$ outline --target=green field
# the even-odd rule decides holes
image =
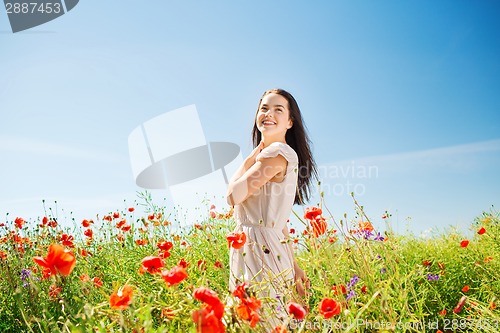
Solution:
[[[261,320],[252,323],[236,309],[244,302],[231,295],[227,286],[229,274],[227,234],[232,231],[235,222],[228,212],[207,213],[207,218],[189,227],[181,228],[163,207],[152,205],[150,195],[141,195],[144,206],[125,207],[101,217],[89,215],[88,222],[72,221],[73,227],[64,229],[51,214],[38,219],[24,221],[21,216],[7,216],[0,224],[0,332],[220,332],[262,332],[275,330],[265,320],[265,308],[255,309]],[[391,232],[391,214],[385,211],[376,217],[367,217],[355,200],[355,208],[341,220],[334,220],[326,207],[321,207],[327,224],[326,232],[320,235],[314,233],[308,220],[299,216],[309,232],[290,233],[299,264],[308,274],[312,286],[307,297],[301,301],[308,312],[303,320],[297,320],[290,315],[287,332],[500,332],[500,282],[498,278],[500,269],[500,220],[497,211],[479,213],[466,236],[453,229],[424,238],[409,234],[397,236]],[[222,318],[204,317],[212,308],[207,301],[194,296],[201,286],[213,290],[226,307]],[[51,244],[62,244],[74,257],[77,263],[72,267],[62,259],[46,257]],[[320,304],[326,298],[340,306],[340,311],[330,317],[320,310]],[[141,270],[142,260],[148,256],[157,257],[155,267],[147,266],[153,274]],[[188,277],[178,277],[171,269],[184,265]],[[55,268],[52,273],[37,263],[41,257]],[[193,317],[206,319],[203,326],[194,322]],[[137,213],[147,207],[144,217]],[[36,263],[32,257],[40,257]],[[66,253],[66,259],[73,257]]]

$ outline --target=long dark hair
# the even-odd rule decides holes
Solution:
[[[285,138],[287,144],[298,154],[298,177],[297,192],[294,203],[297,204],[303,204],[310,199],[311,193],[312,178],[318,179],[317,168],[310,149],[311,142],[308,136],[305,125],[303,122],[300,110],[298,104],[293,96],[288,92],[282,89],[272,89],[264,92],[259,102],[258,111],[264,97],[265,96],[272,93],[281,95],[288,101],[289,111],[289,116],[293,124],[291,128],[287,130]],[[254,121],[252,132],[252,141],[255,148],[261,141],[261,134]]]

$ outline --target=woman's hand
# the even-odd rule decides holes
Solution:
[[[256,158],[260,153],[264,147],[264,143],[262,140],[254,149],[249,155],[246,159],[245,162],[247,169],[249,169],[252,165],[256,163]]]
[[[297,266],[295,268],[295,275],[296,289],[300,297],[304,297],[308,294],[306,290],[310,288],[310,281],[303,270]]]

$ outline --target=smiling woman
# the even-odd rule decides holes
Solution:
[[[288,315],[284,311],[288,302],[304,297],[310,281],[295,260],[289,237],[287,222],[294,203],[302,203],[308,196],[308,190],[312,177],[316,175],[316,167],[310,152],[309,141],[304,128],[299,108],[292,95],[282,89],[274,89],[265,92],[260,100],[254,123],[253,136],[255,148],[245,160],[229,183],[227,197],[228,203],[234,206],[234,215],[237,222],[236,230],[230,236],[230,289],[234,292],[246,286],[261,299],[264,305],[263,320],[271,325],[270,330],[281,324]],[[231,241],[235,235],[241,235],[240,239],[245,239],[236,246]],[[255,316],[250,324],[255,324]]]

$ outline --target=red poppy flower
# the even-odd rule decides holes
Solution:
[[[114,212],[113,214],[113,218],[117,219],[118,218],[120,217],[120,213],[118,212]]]
[[[158,242],[157,245],[158,248],[163,251],[168,251],[173,247],[173,243],[169,241],[161,241],[163,242]]]
[[[359,228],[361,231],[365,231],[370,232],[374,230],[374,228],[372,224],[368,221],[362,221],[358,223],[359,227]]]
[[[201,309],[193,312],[192,317],[194,323],[196,324],[198,333],[225,333],[225,327],[221,319],[217,317],[211,307],[202,307]]]
[[[232,232],[227,235],[226,240],[227,238],[229,247],[231,247],[235,249],[241,249],[244,245],[246,241],[246,234],[243,232]]]
[[[363,285],[361,289],[361,292],[365,294],[367,291],[367,286],[365,285]]]
[[[140,275],[145,273],[143,272],[147,272],[151,274],[160,273],[160,268],[164,267],[164,264],[162,259],[158,257],[152,256],[146,256],[142,261],[142,265],[139,270]]]
[[[223,266],[221,262],[220,261],[216,261],[218,262],[215,262],[214,267],[219,268],[223,268]]]
[[[283,327],[278,325],[279,326],[276,326],[272,332],[273,333],[286,333],[289,331],[285,330],[287,329]]]
[[[199,269],[203,271],[207,270],[206,269],[206,261],[204,260],[199,260],[197,264]]]
[[[133,207],[129,207],[128,210],[130,212],[134,212],[135,208]]]
[[[257,311],[261,306],[261,301],[253,296],[241,300],[241,302],[238,306],[236,310],[237,314],[244,320],[250,321],[250,325],[253,329],[255,327],[260,318]]]
[[[56,298],[58,294],[62,291],[62,288],[55,285],[51,285],[49,289],[49,293],[48,293],[50,297],[55,298]]]
[[[333,299],[329,298],[323,298],[319,305],[318,310],[319,308],[319,313],[326,319],[328,319],[336,315],[340,314],[341,310],[341,304],[337,301]]]
[[[84,231],[84,235],[90,239],[94,238],[93,237],[93,231],[91,229],[87,229]]]
[[[88,274],[84,274],[80,276],[80,280],[83,282],[87,282],[90,281],[90,278]]]
[[[167,286],[172,286],[177,284],[181,282],[188,277],[188,275],[184,268],[179,266],[175,266],[169,271],[165,271],[161,272],[162,277],[165,282],[166,282]]]
[[[483,235],[486,231],[487,230],[483,227],[481,227],[478,231],[477,233],[480,235]]]
[[[248,282],[245,282],[237,286],[237,288],[233,291],[233,295],[241,300],[242,300],[248,297],[248,294],[246,290],[248,287]]]
[[[92,280],[93,282],[95,287],[98,288],[102,286],[103,284],[102,280],[98,277],[94,277]]]
[[[305,316],[306,314],[306,310],[299,304],[294,302],[290,302],[287,307],[287,309],[288,313],[298,320],[302,320]]]
[[[462,288],[462,292],[466,293],[467,292],[471,289],[470,288],[468,285],[466,285]]]
[[[469,245],[469,241],[467,240],[462,240],[460,244],[461,247],[465,248]]]
[[[116,228],[118,228],[118,229],[122,227],[126,224],[126,219],[122,219],[116,224]]]
[[[217,318],[222,319],[224,312],[224,303],[220,300],[215,292],[208,288],[204,287],[200,287],[195,289],[193,293],[194,298],[201,301],[210,306],[214,313]]]
[[[322,210],[318,207],[314,206],[313,207],[309,207],[305,209],[304,219],[313,220],[315,219],[322,214]]]
[[[76,264],[76,259],[74,255],[69,250],[65,250],[64,247],[58,244],[51,244],[49,248],[47,256],[45,258],[39,257],[32,257],[36,264],[49,269],[52,274],[56,274],[59,273],[65,276],[70,274],[74,268]]]
[[[456,314],[458,314],[462,309],[465,304],[467,297],[463,295],[457,304],[458,305],[454,308],[453,312]]]
[[[66,234],[62,234],[60,240],[63,246],[74,247],[73,240],[74,242],[74,237],[71,235]]]
[[[0,259],[4,260],[7,259],[7,253],[4,251],[0,251]]]
[[[112,309],[121,310],[127,309],[130,305],[132,302],[133,295],[133,291],[132,287],[126,284],[111,294],[109,299],[110,305]]]
[[[25,220],[23,218],[17,217],[15,220],[15,224],[17,228],[22,229],[23,225],[25,224]]]
[[[443,317],[446,316],[447,312],[447,311],[448,310],[444,309],[440,311],[439,314],[439,315]]]
[[[168,320],[172,320],[175,316],[175,314],[171,309],[167,308],[163,308],[161,312],[161,317],[166,319]]]
[[[182,258],[181,258],[178,263],[177,265],[181,267],[186,268],[189,266],[189,263],[184,260],[186,259]]]
[[[335,295],[337,295],[340,291],[343,294],[347,294],[347,290],[345,286],[343,285],[335,285],[331,287],[334,294]]]
[[[311,220],[310,223],[312,228],[313,234],[313,236],[317,238],[318,237],[323,234],[326,233],[327,229],[327,224],[326,220],[322,217],[316,217],[316,219],[315,220]]]
[[[91,222],[92,224],[93,222],[91,219],[90,221],[85,219],[82,221],[82,226],[86,228],[90,226]]]

